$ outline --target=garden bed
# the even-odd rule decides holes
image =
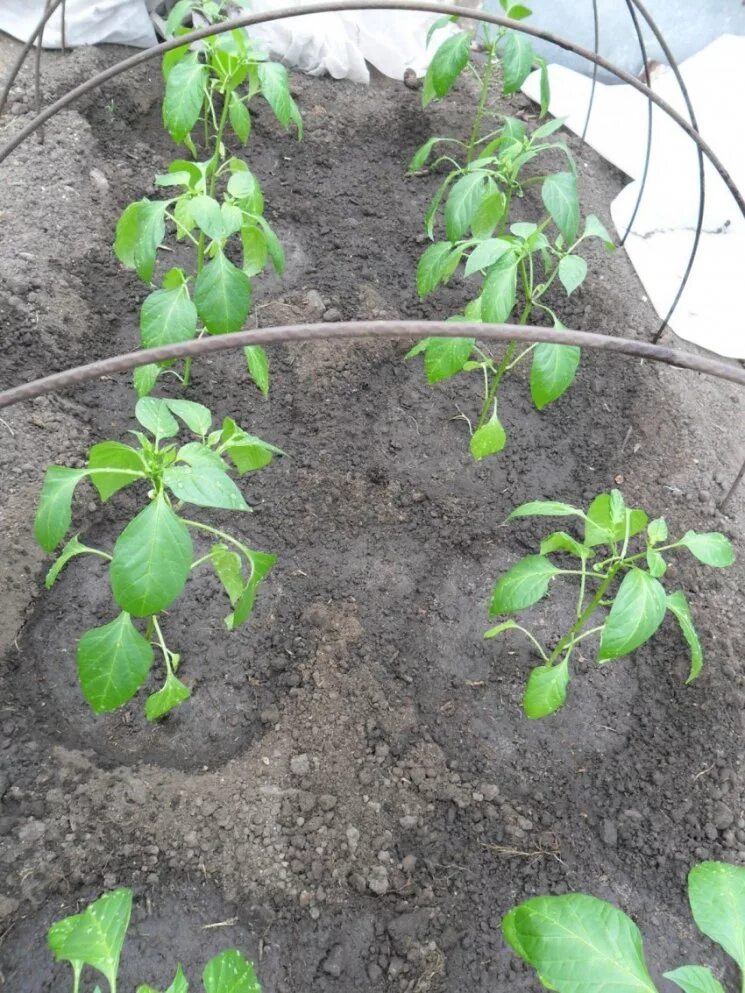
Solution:
[[[629,501],[669,518],[672,528],[722,529],[738,539],[739,496],[725,519],[714,509],[742,451],[736,387],[612,356],[585,354],[574,389],[543,413],[533,410],[522,375],[506,381],[500,412],[511,440],[503,453],[475,466],[468,453],[460,385],[426,386],[418,360],[403,363],[404,344],[344,344],[273,347],[271,399],[262,401],[235,355],[196,361],[191,395],[289,453],[247,482],[246,496],[257,511],[231,527],[251,545],[280,555],[248,625],[228,635],[212,577],[193,581],[168,619],[193,697],[160,726],[145,726],[138,701],[103,719],[90,715],[75,682],[74,640],[107,609],[104,570],[73,562],[49,594],[30,528],[43,470],[49,461],[75,465],[93,440],[126,437],[132,393],[125,377],[9,409],[0,425],[3,523],[0,772],[0,987],[21,993],[62,988],[43,938],[48,924],[113,884],[135,888],[135,926],[124,953],[123,990],[138,980],[167,986],[178,959],[194,974],[212,951],[235,945],[253,957],[267,992],[498,990],[537,988],[500,937],[499,919],[514,903],[536,893],[584,890],[619,903],[640,921],[654,969],[716,955],[692,929],[683,887],[688,868],[705,857],[742,862],[744,851],[740,566],[712,575],[687,558],[669,572],[693,603],[707,658],[701,679],[686,688],[687,650],[672,622],[634,657],[604,666],[581,662],[565,709],[540,723],[525,720],[519,705],[531,655],[519,640],[482,641],[492,582],[544,533],[535,522],[501,525],[509,510],[526,499],[550,497],[584,505],[597,493],[621,482]],[[298,144],[261,110],[251,139],[250,160],[265,189],[268,217],[289,251],[286,276],[256,279],[256,313],[261,326],[308,319],[448,316],[462,299],[456,283],[420,302],[414,280],[424,213],[437,178],[403,176],[412,151],[431,133],[458,133],[471,92],[463,85],[448,101],[422,112],[417,92],[379,78],[370,87],[293,77],[307,137]],[[142,288],[110,252],[116,219],[173,155],[160,121],[161,78],[154,63],[114,82],[48,126],[43,146],[31,138],[3,167],[0,311],[4,350],[3,385],[134,347]],[[657,325],[624,253],[591,249],[589,280],[563,308],[569,326],[649,337]],[[123,54],[108,48],[45,58],[44,87],[49,98]],[[602,218],[623,177],[569,138],[579,161],[583,205]],[[125,518],[126,493],[103,509],[81,493],[75,510],[82,534],[110,544]],[[559,629],[560,598],[534,616]],[[28,112],[31,92],[27,75],[12,114]],[[531,107],[518,96],[511,112]]]

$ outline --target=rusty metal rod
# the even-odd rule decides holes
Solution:
[[[10,70],[2,91],[0,95],[0,114],[2,114],[11,89],[23,65],[28,54],[37,38],[41,35],[47,22],[58,8],[63,4],[63,16],[65,0],[51,0],[50,4],[46,5],[43,15],[25,43],[16,61]]]

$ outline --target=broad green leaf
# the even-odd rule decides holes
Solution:
[[[227,192],[241,203],[246,210],[253,214],[261,214],[264,207],[264,199],[259,182],[250,170],[246,168],[235,171],[231,176],[227,185]]]
[[[550,581],[561,571],[542,555],[529,555],[517,562],[497,581],[492,594],[489,611],[490,616],[511,613],[525,609],[540,600],[547,593]]]
[[[249,374],[264,397],[268,396],[269,392],[269,363],[268,356],[265,350],[262,346],[254,345],[243,348]]]
[[[181,704],[191,696],[191,690],[169,670],[166,676],[166,680],[161,689],[151,694],[146,701],[145,712],[147,720],[153,721],[161,718]]]
[[[177,289],[159,289],[152,292],[143,302],[140,314],[141,343],[144,348],[151,348],[192,339],[197,335],[197,311],[190,298],[187,286],[182,283]]]
[[[491,418],[474,432],[470,440],[470,450],[475,462],[499,452],[504,448],[506,441],[506,433],[495,412]]]
[[[581,559],[586,559],[593,556],[592,550],[583,545],[567,533],[562,531],[555,532],[543,539],[540,546],[540,555],[546,555],[555,552],[562,551],[575,556]]]
[[[251,510],[233,480],[223,471],[214,468],[204,463],[193,465],[179,465],[166,468],[163,475],[164,482],[178,499],[197,506],[208,507],[237,511],[247,511]]]
[[[449,92],[458,77],[469,61],[471,38],[467,32],[461,32],[449,38],[437,49],[427,70],[425,77],[422,102],[425,107],[434,97],[441,98]]]
[[[547,516],[576,516],[582,518],[586,517],[584,513],[581,509],[564,503],[555,501],[531,501],[521,505],[516,508],[508,515],[507,520],[515,518],[538,516],[540,517]]]
[[[531,396],[537,409],[541,410],[564,394],[574,381],[581,358],[581,349],[577,346],[548,343],[536,344],[532,354],[530,381]]]
[[[212,419],[211,411],[205,406],[197,402],[180,399],[166,399],[166,403],[170,411],[177,417],[182,420],[193,433],[202,436],[207,435],[210,430]]]
[[[283,451],[275,446],[263,440],[244,431],[230,418],[225,418],[220,437],[221,443],[240,475],[262,468],[271,462],[274,455],[285,455]]]
[[[506,914],[502,920],[502,932],[506,942],[519,957],[530,964],[527,955],[520,942],[519,936],[515,928],[515,924],[519,907],[515,907]]]
[[[144,397],[137,401],[135,409],[135,416],[139,423],[149,431],[158,441],[167,438],[177,435],[179,431],[178,423],[169,411],[167,403],[164,399],[151,397]]]
[[[700,533],[690,530],[680,539],[679,544],[688,549],[698,560],[707,565],[718,568],[727,567],[734,563],[735,557],[730,541],[722,533],[716,532]]]
[[[460,239],[468,229],[484,195],[484,175],[480,173],[468,173],[456,181],[450,191],[446,202],[444,216],[446,233],[449,240],[454,243]]]
[[[445,265],[452,251],[452,245],[448,242],[437,242],[427,247],[421,256],[417,266],[416,279],[418,295],[424,297],[434,290],[444,279]]]
[[[41,548],[48,553],[52,552],[62,539],[70,526],[72,514],[71,510],[73,494],[77,483],[88,474],[88,469],[76,469],[52,465],[46,470],[34,523],[34,531],[36,539]]]
[[[509,94],[517,92],[523,84],[531,71],[534,58],[532,46],[526,36],[515,31],[508,31],[502,54],[503,82],[503,94]]]
[[[97,490],[102,502],[106,502],[114,493],[146,476],[145,468],[140,454],[130,446],[114,441],[106,441],[95,445],[90,449],[88,463],[91,481]]]
[[[243,574],[241,557],[222,543],[217,543],[212,546],[210,554],[213,567],[227,594],[232,606],[238,601],[245,587],[246,583]]]
[[[596,993],[611,989],[616,993],[657,993],[645,963],[641,936],[638,929],[628,916],[612,905],[585,894],[568,894],[560,896],[546,896],[530,899],[515,909],[510,916],[510,933],[515,937],[510,942],[536,971],[545,987],[565,993]]]
[[[163,993],[188,993],[188,983],[181,966],[179,965],[174,979],[167,989]],[[159,991],[148,985],[138,987],[136,993],[159,993]]]
[[[266,239],[268,251],[276,273],[281,276],[284,272],[285,266],[285,260],[284,251],[280,242],[275,232],[263,217],[256,218],[262,229]]]
[[[261,993],[261,988],[252,965],[236,950],[226,950],[210,960],[204,968],[203,979],[205,993]]]
[[[663,974],[665,978],[677,985],[685,993],[725,993],[724,988],[714,976],[709,968],[695,965],[681,967]]]
[[[228,111],[230,124],[237,137],[244,145],[247,143],[251,129],[251,116],[246,106],[235,91],[230,93],[229,102],[229,107]]]
[[[417,149],[409,164],[408,169],[409,172],[416,172],[422,169],[425,165],[436,143],[442,139],[437,136],[433,136]]]
[[[667,609],[677,618],[682,632],[690,648],[691,664],[689,675],[686,682],[690,683],[699,676],[703,663],[703,652],[684,591],[676,591],[675,593],[667,595],[666,602]]]
[[[97,554],[97,550],[83,544],[79,540],[76,534],[66,544],[45,577],[45,586],[48,590],[53,584],[68,561],[74,557],[81,554]]]
[[[115,710],[131,699],[147,679],[153,662],[153,649],[149,642],[135,628],[128,613],[123,612],[113,621],[100,627],[90,629],[80,639],[77,646],[77,670],[84,697],[94,712],[99,714]]]
[[[487,238],[479,243],[470,254],[465,265],[465,276],[470,276],[475,272],[487,269],[505,254],[513,249],[512,243],[500,238]]]
[[[581,256],[573,255],[566,255],[561,258],[558,268],[558,276],[568,295],[571,295],[585,280],[587,273],[587,263]]]
[[[573,244],[577,236],[580,217],[576,178],[571,172],[559,172],[546,177],[542,186],[542,198],[545,206],[562,235],[567,245]]]
[[[83,962],[102,973],[106,978],[111,988],[115,988],[119,961],[131,914],[132,890],[121,888],[107,893],[91,904],[83,912],[54,923],[49,930],[47,937],[48,943],[57,961]]]
[[[198,195],[189,201],[188,207],[192,218],[201,231],[210,239],[220,241],[225,237],[222,214],[220,205],[215,198],[207,195]]]
[[[151,281],[154,273],[158,248],[165,238],[165,213],[167,206],[167,202],[143,200],[140,203],[140,209],[137,215],[137,241],[134,248],[134,267],[140,279],[147,283]]]
[[[512,6],[508,7],[507,12],[508,17],[514,20],[521,20],[531,16],[533,11],[520,3]]]
[[[602,631],[598,661],[603,662],[613,660],[629,654],[645,642],[656,632],[663,620],[667,606],[665,590],[658,581],[639,569],[633,568],[624,576]]]
[[[200,116],[202,110],[205,88],[209,72],[207,66],[200,62],[196,54],[184,58],[172,67],[167,78],[162,110],[164,124],[174,142],[181,143],[190,133]]]
[[[215,334],[231,333],[240,329],[244,323],[249,312],[251,303],[251,286],[249,278],[228,259],[223,252],[219,251],[213,260],[206,265],[196,279],[194,297],[198,315],[210,333]]]
[[[138,239],[139,217],[141,206],[141,201],[129,204],[124,210],[117,223],[114,245],[114,252],[121,263],[132,270],[135,266],[134,253]]]
[[[246,275],[250,277],[255,275],[262,271],[268,258],[268,245],[266,236],[260,227],[253,225],[248,225],[241,228],[241,236],[243,252],[242,268]]]
[[[431,24],[427,32],[425,47],[428,47],[434,34],[439,30],[455,22],[457,18],[447,15],[439,18]]]
[[[487,323],[501,324],[507,321],[515,305],[516,299],[517,273],[517,261],[514,253],[504,253],[487,273],[481,296],[481,306],[482,320]]]
[[[178,0],[170,11],[166,23],[166,35],[169,37],[173,36],[177,29],[192,11],[194,6],[193,0]]]
[[[430,338],[425,351],[424,364],[425,372],[428,382],[433,384],[451,377],[461,371],[471,355],[476,339],[468,338]]]
[[[214,449],[203,443],[195,441],[184,445],[177,451],[176,461],[183,461],[193,466],[197,466],[206,464],[212,468],[228,473],[228,467],[222,458]]]
[[[294,119],[292,110],[295,103],[290,94],[288,72],[284,65],[274,62],[265,62],[258,65],[258,75],[262,94],[269,104],[276,117],[282,126],[288,128],[290,121]],[[302,128],[298,127],[299,135],[302,136]]]
[[[690,871],[688,879],[688,894],[692,913],[699,930],[718,944],[735,960],[741,972],[745,972],[745,868],[721,862],[707,861],[696,866]]]
[[[506,207],[506,196],[498,190],[493,190],[482,199],[471,219],[471,229],[475,238],[480,239],[489,237],[503,218]]]
[[[653,578],[660,578],[665,574],[667,567],[666,563],[662,555],[653,548],[648,548],[646,552],[646,560],[649,573]]]
[[[649,543],[653,545],[666,541],[668,536],[668,527],[665,518],[658,518],[651,521],[647,528],[647,532]]]
[[[625,535],[625,520],[614,525],[611,518],[610,508],[611,498],[610,493],[602,493],[595,498],[588,509],[584,540],[585,544],[591,546],[606,544],[611,540],[618,542],[623,542]],[[629,535],[632,537],[644,530],[648,523],[648,517],[642,509],[631,509]]]
[[[531,141],[535,142],[537,139],[541,139],[549,136],[558,130],[564,125],[566,118],[554,118],[535,129],[531,135]]]
[[[251,551],[249,556],[252,569],[250,577],[234,606],[234,612],[224,620],[229,630],[234,630],[248,619],[253,609],[259,586],[276,562],[277,556],[273,554]]]
[[[529,719],[537,719],[547,716],[560,708],[565,703],[567,688],[570,678],[568,668],[568,662],[565,658],[561,663],[551,666],[543,665],[535,667],[531,672],[523,695],[523,711]]]
[[[600,220],[593,214],[586,216],[583,238],[590,237],[597,237],[603,241],[607,249],[612,250],[616,247],[608,232]]]
[[[149,363],[135,369],[133,373],[133,385],[138,398],[148,395],[152,390],[160,375],[163,370],[163,366],[157,363]]]
[[[192,558],[192,541],[187,529],[168,504],[161,493],[127,525],[115,544],[110,570],[111,587],[115,599],[122,609],[135,616],[148,616],[159,612],[169,606],[180,594],[189,574]]]

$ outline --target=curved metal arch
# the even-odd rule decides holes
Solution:
[[[0,96],[0,115],[2,113],[11,90],[28,54],[36,41],[42,34],[47,22],[59,7],[63,5],[63,16],[66,0],[52,0],[47,5],[42,16],[23,46],[15,62],[11,68]]]

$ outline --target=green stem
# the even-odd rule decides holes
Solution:
[[[611,569],[585,608],[570,629],[557,644],[551,653],[548,664],[552,665],[567,647],[574,643],[575,637],[581,630],[587,621],[597,608],[620,567],[620,563]]]
[[[476,430],[484,425],[487,415],[495,399],[499,384],[509,366],[509,364],[516,347],[517,342],[510,342],[504,355],[495,373],[479,417]]]
[[[155,615],[153,615],[151,619],[153,623],[153,628],[156,634],[160,648],[163,654],[166,667],[168,674],[172,676],[173,672],[171,662],[171,654],[167,647],[159,624]]]
[[[487,59],[481,83],[481,90],[478,107],[474,120],[468,144],[466,161],[468,165],[471,162],[479,135],[491,79],[496,51],[494,44],[488,48]]]
[[[240,542],[230,535],[211,526],[192,520],[181,518],[184,524],[199,529],[216,536],[228,542],[238,548],[246,558],[249,563],[251,563],[250,555],[248,553],[248,549]]]
[[[602,630],[603,630],[604,625],[599,625],[594,627],[583,633],[574,639],[569,647],[571,649],[577,644],[584,639]]]

